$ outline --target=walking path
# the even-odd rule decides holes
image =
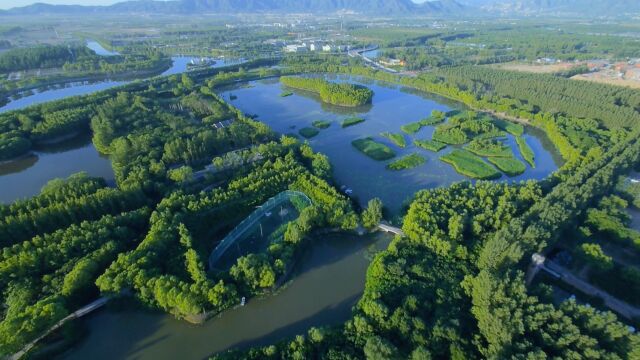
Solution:
[[[26,345],[23,349],[7,358],[10,360],[16,360],[20,359],[28,352],[41,340],[53,332],[58,329],[71,320],[79,318],[88,314],[104,306],[110,299],[105,297],[102,297],[76,311],[64,318],[59,321],[51,327],[43,334],[31,342]]]

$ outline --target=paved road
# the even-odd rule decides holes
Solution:
[[[534,277],[538,270],[545,270],[562,281],[570,285],[586,294],[599,297],[603,299],[605,306],[624,317],[628,319],[632,319],[640,316],[640,308],[631,305],[615,297],[593,285],[572,274],[570,270],[561,266],[539,254],[535,254],[532,267],[530,267],[527,278],[528,281]],[[536,255],[538,260],[536,261]]]

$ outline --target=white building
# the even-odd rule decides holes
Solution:
[[[288,53],[300,53],[308,51],[307,47],[302,45],[298,45],[294,44],[295,45],[288,45],[284,47],[284,51]]]
[[[325,52],[330,52],[334,50],[334,49],[331,45],[327,44],[323,46],[322,45],[322,50]]]

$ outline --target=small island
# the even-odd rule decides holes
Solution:
[[[359,85],[343,83],[332,83],[320,78],[288,77],[289,76],[280,78],[281,83],[288,87],[313,92],[319,94],[322,101],[329,104],[347,107],[355,107],[365,105],[371,103],[373,95],[373,91],[363,86]]]

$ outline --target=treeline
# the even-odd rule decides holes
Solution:
[[[414,77],[403,77],[359,66],[343,66],[338,63],[324,62],[314,58],[298,58],[295,62],[287,62],[287,68],[283,69],[282,73],[343,73],[396,83],[424,91],[438,94],[461,102],[475,109],[487,111],[503,116],[529,121],[544,130],[564,158],[574,166],[579,164],[578,160],[595,147],[607,147],[625,137],[632,124],[625,115],[636,116],[638,111],[629,106],[612,106],[595,98],[590,100],[603,105],[584,105],[600,107],[606,120],[598,121],[581,109],[580,113],[588,117],[582,118],[571,114],[567,114],[557,109],[574,110],[573,103],[567,102],[552,108],[551,101],[545,102],[550,108],[535,107],[533,101],[521,100],[510,96],[510,86],[505,79],[503,93],[489,91],[489,87],[462,77],[459,84],[453,76],[450,80],[447,74],[464,71],[476,72],[489,76],[493,73],[512,74],[519,76],[531,77],[532,82],[540,75],[515,73],[487,68],[471,67],[440,69]],[[638,101],[637,96],[633,91],[617,87],[595,84],[587,85],[548,75],[542,78],[550,83],[561,81],[551,86],[549,94],[537,93],[539,99],[557,99],[563,93],[562,84],[569,86],[573,91],[580,92],[587,86],[602,87],[604,93],[625,94],[627,100],[622,100],[622,104],[630,104]],[[611,114],[605,114],[605,108],[611,110]],[[521,85],[526,86],[527,81],[523,80]],[[611,130],[604,127],[611,125]],[[544,89],[545,84],[539,84]],[[539,86],[536,91],[541,91]]]
[[[563,229],[573,228],[582,209],[609,192],[618,176],[640,160],[640,144],[635,133],[625,142],[594,158],[581,169],[546,193],[534,182],[511,185],[478,182],[474,185],[466,183],[418,193],[402,226],[407,238],[396,238],[387,249],[376,255],[368,271],[364,295],[355,308],[352,318],[342,326],[325,329],[312,328],[304,335],[262,348],[225,353],[212,357],[216,359],[312,358],[420,359],[441,358],[459,359],[480,358],[495,359],[535,357],[579,358],[587,354],[594,358],[634,359],[640,355],[640,336],[633,332],[612,313],[595,309],[570,299],[554,306],[550,287],[541,286],[526,290],[522,271],[528,264],[530,254],[556,242]]]
[[[95,221],[83,221],[51,233],[40,235],[8,247],[3,247],[0,257],[0,290],[3,295],[3,302],[6,306],[0,325],[0,354],[9,355],[18,351],[27,343],[40,335],[58,321],[92,300],[97,296],[97,290],[94,284],[95,280],[116,257],[120,253],[129,249],[137,243],[141,233],[145,231],[150,213],[148,209],[143,208],[114,216],[107,215]]]
[[[85,46],[79,46],[57,45],[53,46],[48,45],[26,48],[15,48],[7,51],[0,54],[0,72],[6,72],[46,68],[55,67],[59,67],[68,62],[75,61],[80,58],[95,56],[94,52]]]
[[[101,152],[110,155],[117,181],[122,186],[134,186],[139,183],[148,188],[152,183],[166,181],[169,169],[180,165],[199,166],[212,162],[213,157],[235,149],[241,148],[267,140],[273,136],[271,130],[265,125],[247,118],[240,112],[227,106],[207,87],[197,88],[189,78],[182,79],[177,77],[164,84],[161,89],[152,89],[135,94],[121,93],[97,107],[96,114],[91,121],[94,145]],[[168,91],[177,93],[186,98],[198,98],[199,105],[210,104],[207,109],[197,107],[193,101],[182,102],[178,100],[174,103],[160,100]],[[224,114],[227,119],[233,121],[229,126],[214,128],[212,121],[216,114],[220,116]]]
[[[475,316],[482,341],[479,346],[480,353],[487,358],[503,358],[523,351],[556,354],[562,358],[586,352],[585,341],[592,337],[598,347],[590,347],[589,351],[603,355],[610,352],[627,359],[637,357],[640,348],[638,335],[632,335],[623,325],[612,322],[613,316],[606,313],[599,316],[590,309],[572,305],[567,312],[562,306],[559,314],[550,309],[541,313],[546,306],[537,303],[536,299],[526,294],[522,274],[515,270],[519,264],[528,262],[528,256],[533,252],[555,244],[561,231],[575,226],[579,214],[589,205],[612,190],[619,175],[628,171],[640,160],[640,146],[636,132],[604,154],[594,159],[563,182],[554,187],[552,191],[528,210],[523,216],[515,219],[497,232],[481,249],[477,264],[479,272],[468,284],[467,290],[473,303],[472,312]],[[569,328],[558,331],[547,325],[557,324],[557,317],[572,319],[571,331],[580,330],[581,336],[570,335]],[[545,342],[539,333],[558,334],[549,338],[556,338],[567,345],[559,349],[549,348],[558,344]],[[538,321],[532,322],[527,313],[545,314]],[[593,323],[584,322],[593,317]]]
[[[497,97],[516,100],[521,104],[513,104],[535,114],[540,111],[548,113],[558,112],[572,117],[598,120],[604,127],[609,129],[632,128],[640,121],[640,94],[636,91],[628,88],[594,83],[579,82],[548,75],[499,70],[480,67],[456,67],[452,68],[439,69],[433,74],[424,75],[424,79],[435,83],[444,82],[454,86],[463,91],[469,91],[478,99],[494,103]]]
[[[339,83],[332,83],[320,78],[286,77],[281,77],[280,80],[284,85],[290,87],[318,93],[323,101],[333,105],[346,106],[360,106],[372,102],[373,92],[365,87],[359,85]]]
[[[95,111],[94,105],[110,97],[104,92],[82,97],[78,97],[36,105],[22,110],[0,114],[0,161],[9,160],[29,152],[36,143],[53,141],[89,130],[89,122]]]
[[[53,231],[61,227],[67,226],[79,221],[96,219],[106,214],[115,214],[132,209],[138,208],[148,203],[146,195],[139,189],[134,189],[123,191],[115,189],[104,188],[92,193],[76,198],[70,198],[60,202],[55,202],[28,212],[21,212],[3,217],[0,221],[0,239],[3,239],[1,246],[8,246],[25,240],[37,235]]]

